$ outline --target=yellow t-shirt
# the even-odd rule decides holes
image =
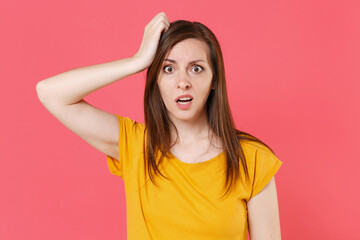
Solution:
[[[238,240],[247,239],[248,226],[247,215],[247,201],[260,192],[275,174],[280,167],[282,163],[271,151],[260,144],[251,142],[242,144],[248,167],[250,178],[250,185],[237,184],[237,189],[219,201],[220,197],[225,193],[224,186],[226,175],[226,160],[224,152],[207,161],[198,163],[184,163],[172,155],[168,158],[164,158],[163,163],[160,167],[161,173],[172,180],[168,180],[160,176],[154,177],[160,188],[156,187],[145,174],[143,152],[145,148],[146,138],[145,125],[121,116],[117,115],[120,130],[119,137],[119,161],[107,155],[107,161],[110,172],[122,178],[124,182],[126,197],[127,221],[127,240],[178,240]],[[240,175],[245,183],[244,172],[240,166]]]

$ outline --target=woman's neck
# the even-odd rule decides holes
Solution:
[[[172,120],[178,132],[178,138],[176,143],[174,144],[186,145],[191,144],[205,138],[208,138],[212,131],[210,130],[210,126],[209,126],[206,114],[203,114],[202,116],[193,121],[182,121],[177,119],[173,120]],[[173,141],[173,143],[176,139],[176,133],[175,129],[171,129],[171,133]]]

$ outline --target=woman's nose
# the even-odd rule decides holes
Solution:
[[[183,90],[190,88],[191,86],[191,84],[189,80],[187,75],[185,74],[180,74],[182,75],[178,77],[180,77],[178,81],[178,88],[185,89]]]

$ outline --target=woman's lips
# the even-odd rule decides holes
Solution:
[[[193,100],[193,96],[192,96],[188,94],[184,95],[182,95],[177,97],[176,100],[175,99],[177,105],[180,109],[185,110],[189,108],[190,108],[191,105]]]
[[[183,98],[184,99],[189,98],[193,99],[193,96],[192,96],[188,94],[184,95],[182,95],[177,97],[175,100],[177,103],[178,101],[179,100]]]
[[[176,102],[177,106],[182,109],[185,110],[189,108],[190,108],[190,107],[192,103],[192,99],[191,101],[189,101],[185,103]]]

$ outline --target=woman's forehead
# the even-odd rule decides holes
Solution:
[[[208,55],[209,49],[206,43],[203,41],[197,39],[191,38],[189,38],[181,41],[172,47],[168,53],[167,54],[164,60],[167,59],[172,60],[178,63],[179,62],[188,62],[198,60],[208,61]]]

